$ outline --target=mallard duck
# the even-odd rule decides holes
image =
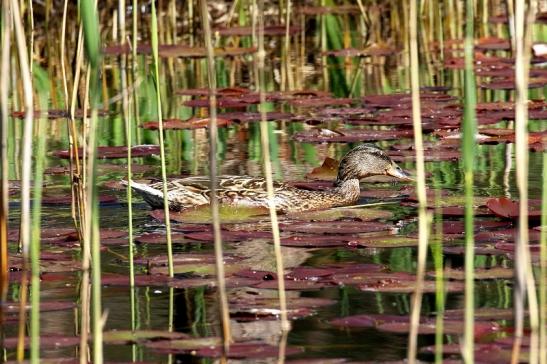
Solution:
[[[277,211],[283,213],[322,209],[350,205],[355,203],[360,198],[360,179],[370,176],[379,175],[389,175],[404,180],[411,180],[408,174],[399,167],[386,153],[376,146],[365,144],[357,147],[348,152],[341,160],[336,180],[332,190],[326,191],[315,191],[300,189],[285,183],[274,182],[274,201]],[[266,182],[264,178],[247,176],[228,176],[219,176],[217,195],[220,203],[251,207],[268,207],[268,202],[266,188]],[[179,211],[192,207],[210,204],[210,182],[207,176],[197,176],[170,180],[167,184],[169,206],[170,210]],[[163,202],[162,181],[149,184],[138,183],[131,181],[131,188],[139,193],[153,208],[163,208]]]

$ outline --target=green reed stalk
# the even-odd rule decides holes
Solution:
[[[290,39],[289,34],[291,22],[291,6],[292,8],[291,0],[286,0],[285,19],[285,29],[284,46],[283,50],[284,56],[285,79],[286,83],[282,86],[284,90],[292,90],[294,87],[294,83],[291,70],[291,62],[290,43]]]
[[[0,184],[0,301],[5,301],[7,294],[9,282],[8,247],[7,237],[9,209],[8,200],[9,190],[8,181],[9,177],[8,172],[8,152],[7,148],[8,138],[8,128],[9,116],[8,111],[9,77],[2,77],[0,80]],[[0,70],[2,75],[10,75],[10,62],[11,30],[9,17],[10,13],[9,7],[11,2],[3,0],[2,5],[1,33],[2,37],[1,43]],[[0,309],[0,320],[2,320],[2,313]]]
[[[256,88],[259,90],[261,119],[260,122],[261,147],[263,159],[264,174],[266,181],[266,185],[268,200],[268,205],[272,230],[278,280],[278,288],[279,294],[281,326],[282,332],[287,333],[290,329],[290,323],[287,316],[287,308],[284,275],[284,264],[281,250],[279,226],[277,213],[274,201],[274,194],[271,159],[270,152],[270,143],[268,131],[268,124],[266,116],[266,97],[265,74],[265,58],[266,54],[264,46],[264,0],[258,0],[258,7],[257,11],[258,19],[258,50],[255,61],[255,74],[258,75]],[[285,356],[280,354],[280,358]]]
[[[204,35],[205,46],[207,50],[207,56],[209,96],[210,107],[209,108],[209,163],[211,184],[210,191],[211,210],[213,223],[214,243],[216,270],[219,300],[219,309],[221,317],[222,330],[223,334],[223,354],[227,354],[231,340],[230,321],[225,282],[225,276],[223,258],[223,249],[220,228],[219,205],[216,193],[218,183],[216,154],[218,138],[217,121],[216,71],[211,30],[207,5],[207,0],[200,0],[200,5],[202,24]]]
[[[138,11],[134,10],[132,13],[132,70],[133,92],[133,113],[135,121],[136,135],[137,143],[140,143],[140,128],[138,127],[139,123],[139,108],[137,87],[135,87],[138,77],[138,60],[137,56],[138,38]],[[139,9],[138,0],[133,0],[132,5],[132,9]]]
[[[132,39],[131,37],[132,45],[132,62],[131,69],[132,73],[133,89],[132,93],[133,99],[133,115],[134,121],[133,123],[137,129],[138,134],[138,129],[139,112],[137,88],[135,86],[138,76],[137,68],[138,66],[137,52],[138,40],[138,11],[134,10],[138,8],[138,0],[133,0],[132,5]],[[136,296],[136,292],[134,288],[130,289],[131,311],[131,330],[134,331],[137,326],[137,313],[138,313]],[[129,130],[126,142],[129,148],[131,147],[131,139],[132,132],[129,128]],[[137,352],[137,345],[132,345],[132,357],[135,361]],[[132,285],[130,286],[134,287],[134,268],[129,267],[133,272],[131,275]],[[132,195],[127,195],[128,200],[132,205]],[[130,158],[129,149],[128,154],[129,163],[131,163]],[[128,171],[128,178],[130,181],[131,177]],[[131,265],[133,265],[133,260],[131,257]],[[139,136],[137,133],[137,140],[139,140]],[[131,251],[134,249],[130,247]]]
[[[435,363],[439,364],[443,362],[443,338],[444,322],[445,300],[445,294],[443,258],[442,246],[443,240],[443,220],[442,207],[440,202],[442,197],[441,194],[441,187],[438,179],[435,178],[435,214],[435,244],[431,244],[431,251],[434,263],[435,271],[435,297],[436,313],[435,336]]]
[[[530,322],[530,342],[529,363],[538,363],[538,334],[539,326],[538,305],[535,281],[533,274],[529,247],[528,224],[528,165],[529,161],[528,146],[528,86],[529,68],[531,55],[532,29],[535,16],[536,2],[531,0],[528,12],[528,27],[525,33],[525,2],[515,2],[515,78],[516,90],[515,113],[515,142],[516,176],[519,195],[519,212],[517,245],[515,249],[516,257],[515,273],[517,286],[515,290],[515,302],[520,304],[516,310],[515,338],[512,362],[516,363],[519,359],[520,348],[524,327],[524,310],[525,292],[527,296]]]
[[[22,160],[21,193],[20,248],[22,248],[23,258],[23,274],[21,286],[19,325],[17,352],[17,360],[22,361],[24,357],[24,344],[26,313],[27,294],[28,282],[27,278],[30,243],[31,222],[30,219],[30,182],[32,166],[32,137],[34,118],[32,81],[28,59],[27,46],[18,3],[16,0],[12,0],[11,5],[16,44],[17,48],[21,75],[23,84],[25,113],[25,122],[22,141]]]
[[[120,73],[122,93],[122,113],[124,122],[126,143],[127,147],[127,180],[132,181],[132,162],[131,151],[132,145],[131,134],[132,132],[131,127],[132,121],[130,118],[128,90],[127,71],[127,57],[124,52],[120,57]],[[132,190],[129,184],[126,189],[128,209],[128,220],[129,258],[130,280],[130,289],[134,290],[134,255],[133,226]],[[126,6],[124,0],[119,0],[118,15],[120,40],[120,44],[124,45],[126,40],[125,23],[125,14]],[[132,313],[130,317],[134,318],[134,304],[131,308]]]
[[[317,17],[320,19],[320,38],[321,52],[322,54],[321,59],[321,63],[323,79],[323,89],[328,92],[329,88],[329,82],[328,63],[327,58],[324,54],[327,50],[327,14],[324,14]],[[326,0],[320,0],[320,7],[326,7]]]
[[[160,153],[162,181],[163,183],[162,188],[164,203],[164,211],[166,228],[168,263],[168,269],[169,277],[174,277],[173,257],[172,248],[171,227],[169,211],[166,168],[163,123],[160,88],[159,73],[158,37],[158,22],[155,4],[155,0],[152,1],[151,22],[151,38],[154,72],[154,78],[156,90],[157,112],[159,124],[158,130],[159,134]]]
[[[410,324],[410,330],[408,340],[408,347],[407,356],[409,363],[416,363],[417,341],[422,300],[423,292],[423,283],[425,275],[425,267],[427,255],[428,233],[430,216],[426,213],[427,204],[423,139],[421,120],[421,113],[419,83],[418,36],[418,20],[417,1],[410,1],[410,17],[409,21],[410,29],[409,35],[410,51],[410,78],[412,97],[412,111],[414,138],[416,153],[417,182],[416,189],[419,205],[418,209],[419,237],[416,278],[416,288],[412,300]]]
[[[80,11],[82,20],[87,58],[89,62],[91,113],[87,151],[86,201],[87,209],[86,216],[87,220],[84,237],[91,249],[91,272],[92,292],[93,362],[99,364],[103,363],[103,324],[101,302],[101,256],[100,251],[98,195],[97,191],[96,154],[96,132],[98,120],[97,109],[100,94],[99,79],[99,69],[101,60],[98,18],[95,3],[91,0],[80,0]]]
[[[540,364],[547,364],[547,152],[543,152],[543,169],[542,204],[541,221],[540,244],[540,268],[539,291],[540,322],[539,323],[540,330],[539,345],[539,360]]]
[[[474,1],[466,0],[466,19],[464,49],[464,60],[465,64],[464,79],[464,112],[462,144],[464,179],[465,209],[464,225],[465,237],[465,305],[463,348],[463,359],[466,364],[474,363],[474,232],[473,199],[474,193],[473,188],[475,149],[475,142],[477,126],[476,117],[476,88],[474,72],[473,44],[474,38]]]
[[[37,137],[38,141],[36,149],[33,205],[32,216],[32,235],[30,251],[31,281],[31,312],[30,316],[31,320],[30,325],[30,357],[31,363],[40,363],[40,240],[41,218],[41,209],[44,163],[46,147],[46,131],[45,124],[47,121],[47,113],[49,97],[49,80],[46,73],[40,68],[35,67],[34,74],[35,83],[37,87],[37,92],[39,96],[41,115],[38,120]]]

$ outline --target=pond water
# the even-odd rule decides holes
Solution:
[[[330,214],[280,216],[292,329],[288,336],[288,362],[385,362],[405,359],[408,342],[408,321],[417,257],[417,213],[413,183],[364,181],[359,205],[380,202],[380,206],[346,209]],[[167,283],[165,263],[158,262],[166,253],[163,222],[152,216],[149,206],[135,195],[133,205],[137,280],[134,321],[131,314],[131,290],[123,277],[128,277],[127,206],[125,191],[115,182],[126,178],[125,159],[105,159],[99,161],[99,191],[105,199],[99,208],[102,233],[102,307],[106,314],[105,330],[170,330],[197,338],[221,335],[214,280],[213,245],[208,224],[173,222],[174,252],[181,261],[176,263],[176,282]],[[359,88],[350,101],[340,104],[325,94],[320,57],[306,59],[307,73],[301,72],[301,89],[317,91],[297,94],[283,93],[268,104],[268,109],[292,114],[268,122],[274,177],[277,181],[308,182],[307,188],[322,189],[329,183],[314,182],[308,174],[328,157],[339,160],[351,148],[365,141],[381,147],[406,170],[415,171],[412,145],[410,100],[401,95],[376,101],[365,96],[395,94],[408,91],[405,52],[390,56],[372,56],[359,61],[350,57],[331,57],[328,95],[344,96],[357,68],[363,73],[356,78]],[[512,276],[515,222],[501,218],[486,207],[489,197],[517,198],[513,144],[492,131],[512,128],[511,118],[500,115],[514,97],[514,91],[478,88],[479,122],[491,118],[495,120],[484,124],[486,137],[477,145],[474,184],[477,217],[475,266],[483,275],[476,279],[477,343],[491,344],[492,356],[478,350],[479,362],[502,362],[510,352],[510,344],[502,344],[504,338],[511,337],[513,297]],[[67,306],[41,312],[42,358],[78,358],[78,341],[53,347],[44,340],[49,336],[77,337],[80,332],[80,246],[72,231],[68,162],[53,153],[68,147],[66,120],[49,121],[42,223],[42,265],[41,302],[70,302]],[[444,266],[456,271],[463,269],[463,214],[454,211],[464,206],[458,130],[462,107],[462,70],[447,68],[430,58],[421,74],[424,85],[437,87],[424,90],[427,182],[432,204],[454,209],[434,216],[433,226],[443,225],[442,246],[435,245]],[[235,342],[258,342],[263,354],[235,356],[233,363],[276,362],[280,323],[276,315],[251,311],[255,307],[277,309],[274,258],[267,215],[249,217],[249,222],[223,224],[232,330]],[[232,124],[219,129],[218,167],[221,174],[262,176],[260,133],[256,117],[247,123],[238,121],[243,116],[224,113],[258,110],[255,103],[244,107],[220,108],[220,118],[232,118]],[[209,142],[206,129],[166,131],[167,169],[169,177],[207,174]],[[199,72],[194,80],[181,72],[174,75],[162,70],[164,108],[169,119],[207,115],[206,108],[184,106],[185,102],[205,97],[179,95],[176,91],[205,87],[202,61],[168,59],[161,66]],[[106,362],[215,362],[204,351],[170,350],[169,339],[156,338],[133,345],[106,340],[104,352]],[[464,299],[462,281],[455,273],[445,282],[446,298],[445,344],[457,344],[460,340]],[[17,228],[20,212],[16,182],[10,200],[10,244],[12,275],[8,301],[19,301],[20,255],[16,252]],[[99,118],[99,146],[122,146],[126,142],[118,103],[109,106],[110,115]],[[235,62],[251,62],[245,58],[219,58],[219,87],[249,87],[249,73]],[[156,120],[152,78],[144,72],[138,90],[140,122]],[[530,99],[537,99],[537,114],[531,115],[530,130],[546,145],[545,86],[530,91]],[[530,149],[529,198],[541,199],[543,148]],[[430,284],[423,298],[422,320],[435,320],[436,296],[433,272],[436,266],[431,249],[426,263]],[[135,180],[161,177],[158,154],[133,159]],[[420,359],[431,362],[435,356],[425,348],[436,344],[430,321],[419,339]],[[119,92],[117,64],[112,56],[104,61],[115,68],[105,71],[107,97]],[[21,172],[20,151],[14,142],[9,145],[9,178],[17,181]],[[131,131],[138,144],[158,144],[157,132],[136,127]],[[280,90],[273,75],[280,70],[278,62],[267,66],[269,93]],[[5,338],[17,337],[16,315],[8,315],[4,324]],[[22,122],[12,117],[8,128],[13,141],[20,141]],[[531,244],[537,249],[539,230],[535,219],[531,224]],[[4,357],[9,360],[16,358],[14,346],[5,342]],[[250,98],[248,89],[235,91],[236,99]],[[360,130],[375,130],[378,136],[354,136]],[[324,130],[336,131],[341,141],[330,140]],[[482,51],[489,56],[507,55],[507,51]],[[430,242],[439,243],[439,232],[436,227]],[[381,133],[392,130],[395,134],[387,137]],[[446,356],[459,360],[458,352]],[[141,57],[140,63],[150,62],[149,57]],[[538,250],[534,250],[533,259],[537,262]]]

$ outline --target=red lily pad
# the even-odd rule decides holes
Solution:
[[[252,36],[252,27],[248,26],[232,26],[230,27],[222,27],[213,29],[213,32],[217,33],[222,36]],[[285,36],[286,32],[286,25],[269,25],[264,27],[263,31],[265,36]],[[289,35],[294,35],[300,32],[301,28],[297,26],[290,26],[288,30]]]
[[[106,159],[127,158],[127,146],[116,146],[112,147],[102,146],[98,146],[96,152],[97,158]],[[156,145],[141,145],[132,147],[132,157],[135,158],[153,155],[159,155],[160,151],[160,147]],[[70,159],[70,153],[67,149],[63,151],[59,151],[52,153],[56,156],[63,159]],[[80,159],[84,157],[83,156],[81,147],[78,154]]]
[[[163,121],[163,130],[173,130],[196,129],[207,128],[209,125],[210,118],[192,118],[187,120],[175,119],[167,119]],[[159,130],[159,121],[149,121],[149,122],[142,123],[140,127],[151,130]],[[222,127],[230,125],[233,122],[230,120],[221,118],[217,118],[217,126]]]
[[[339,129],[335,130],[321,129],[312,129],[310,130],[295,133],[292,138],[297,141],[302,142],[318,143],[329,142],[370,142],[384,140],[393,140],[401,138],[413,138],[413,133],[412,129],[392,130],[379,130],[357,129]]]
[[[396,293],[413,293],[416,289],[416,278],[408,279],[400,279],[387,277],[387,278],[374,282],[358,284],[359,289],[363,291],[373,292]],[[464,290],[464,286],[463,282],[447,282],[443,285],[447,292],[461,292]],[[435,281],[429,281],[427,280],[423,282],[423,292],[428,293],[436,292],[437,287]]]
[[[50,195],[42,197],[42,205],[70,205],[72,202],[72,196],[68,195],[60,196],[55,196]],[[100,204],[108,204],[117,203],[118,201],[117,197],[112,195],[100,195],[98,198]]]
[[[69,301],[40,301],[40,311],[42,312],[63,311],[68,310],[77,306],[75,302]],[[17,314],[20,310],[20,306],[19,302],[1,302],[2,309],[5,314]],[[32,306],[29,305],[25,306],[25,310],[30,310]]]
[[[80,338],[76,336],[65,336],[53,334],[49,333],[49,334],[42,333],[40,337],[40,347],[43,349],[54,349],[65,348],[80,345]],[[18,337],[9,337],[3,339],[3,347],[7,349],[13,349],[17,347],[18,341]],[[24,347],[28,349],[30,342],[30,338],[25,336],[24,341]]]
[[[222,230],[221,232],[222,240],[224,241],[237,242],[252,239],[263,239],[272,238],[272,232],[256,231],[230,231]],[[198,232],[190,233],[186,234],[186,238],[193,240],[210,242],[214,241],[214,236],[212,231],[206,231],[202,232]]]
[[[327,224],[323,222],[297,222],[289,224],[281,224],[279,228],[283,231],[286,231],[302,233],[319,234],[346,234],[369,233],[381,231],[389,231],[395,228],[393,225],[384,223],[369,221],[364,222],[358,221],[337,221]]]
[[[158,45],[159,56],[163,58],[203,58],[207,56],[207,49],[204,47],[192,47],[178,44],[176,45]],[[221,47],[216,47],[214,51],[215,56],[220,57],[226,56],[231,57],[239,56],[249,54],[256,52],[255,48],[222,47]],[[111,45],[103,48],[103,54],[107,55],[118,56],[122,54],[131,54],[131,49],[128,44],[118,45]],[[148,44],[139,44],[137,50],[138,54],[151,54],[151,46]]]
[[[388,322],[379,324],[375,327],[381,331],[403,334],[409,333],[411,326],[409,322]],[[500,325],[494,322],[483,321],[479,321],[474,324],[474,337],[480,337],[484,335],[500,331]],[[453,321],[445,320],[443,323],[443,333],[446,334],[459,335],[464,333],[464,324],[463,320]],[[421,320],[418,329],[418,334],[423,335],[434,335],[437,329],[436,320],[433,318]]]
[[[349,242],[357,238],[356,236],[352,235],[339,235],[294,235],[287,237],[281,237],[281,245],[283,246],[305,248],[322,248],[344,246],[348,246]]]
[[[493,267],[491,268],[475,268],[474,273],[474,279],[478,280],[495,279],[512,279],[514,275],[514,271],[512,268],[498,267]],[[445,279],[461,280],[465,280],[465,271],[460,268],[450,268],[444,270],[443,275]],[[428,272],[428,276],[435,277],[437,272],[432,271]]]
[[[493,198],[488,200],[486,204],[491,211],[498,216],[505,218],[509,218],[513,219],[519,217],[519,203],[504,197],[499,198]],[[528,217],[541,217],[541,209],[538,210],[528,210]],[[532,207],[532,204],[538,204],[532,200],[530,201],[529,207]]]
[[[310,173],[306,174],[306,178],[316,179],[323,180],[335,180],[338,174],[339,162],[338,160],[327,157],[324,161],[322,165],[313,169]]]
[[[260,112],[226,112],[225,113],[221,113],[217,116],[230,120],[240,122],[253,122],[260,121],[262,117]],[[294,115],[290,113],[280,112],[267,112],[265,117],[267,121],[290,120]]]

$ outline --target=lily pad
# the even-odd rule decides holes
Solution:
[[[488,268],[489,269],[481,268],[476,268],[474,271],[474,279],[478,280],[495,279],[512,279],[514,275],[514,270],[511,268],[498,267]],[[449,268],[451,269],[445,269],[443,274],[444,278],[448,279],[459,280],[465,280],[465,271],[462,269]],[[436,276],[436,272],[432,271],[427,274],[432,277]]]
[[[380,219],[389,219],[393,217],[393,213],[389,211],[375,208],[368,208],[334,208],[323,210],[312,211],[296,213],[291,213],[287,214],[287,217],[299,220],[308,221],[333,221],[345,219],[349,219],[361,221],[368,221]]]
[[[190,336],[183,333],[166,331],[154,330],[139,330],[135,331],[127,330],[112,330],[103,332],[103,339],[106,343],[113,344],[121,344],[125,343],[127,344],[153,340],[180,340],[189,338]]]
[[[363,222],[359,221],[336,221],[326,224],[322,222],[301,222],[289,224],[284,224],[280,225],[280,230],[285,231],[315,234],[346,234],[371,233],[381,231],[389,231],[395,229],[395,226],[390,224],[377,222],[367,221]]]
[[[219,214],[221,223],[238,223],[254,221],[258,221],[265,218],[264,216],[269,213],[268,209],[259,207],[245,207],[220,204],[219,209]],[[192,208],[189,208],[180,212],[170,212],[169,216],[172,221],[185,223],[204,224],[208,224],[212,223],[212,213],[209,205],[203,205]],[[155,218],[161,221],[164,220],[164,210],[153,210],[150,214]]]

